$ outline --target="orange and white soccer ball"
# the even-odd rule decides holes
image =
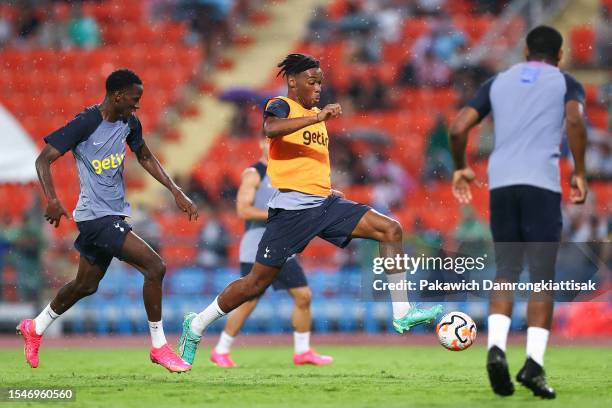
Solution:
[[[476,325],[470,316],[464,313],[456,311],[453,311],[443,316],[437,326],[436,331],[440,344],[446,348],[453,351],[461,351],[470,347],[473,343],[476,337],[477,331]]]

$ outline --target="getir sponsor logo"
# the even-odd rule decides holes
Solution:
[[[100,174],[105,170],[113,169],[117,168],[122,165],[125,157],[125,153],[121,154],[112,154],[102,160],[97,160],[90,161],[95,170],[95,174]]]
[[[303,145],[318,144],[323,146],[327,146],[328,142],[328,138],[325,134],[320,132],[316,132],[304,131],[303,134]]]

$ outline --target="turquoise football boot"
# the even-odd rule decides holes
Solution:
[[[195,359],[197,348],[202,337],[194,333],[191,329],[191,323],[193,319],[198,315],[192,312],[185,315],[185,317],[182,326],[182,331],[179,342],[178,351],[181,358],[187,363],[192,364]]]
[[[435,320],[438,315],[442,313],[443,309],[443,305],[436,305],[429,309],[423,309],[419,308],[415,304],[404,317],[393,320],[393,327],[399,334],[409,330],[411,328],[420,324],[429,323]]]

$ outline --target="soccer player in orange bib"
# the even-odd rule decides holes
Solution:
[[[403,256],[402,227],[397,221],[381,214],[367,206],[344,199],[342,194],[331,188],[329,150],[330,139],[324,122],[339,117],[343,112],[339,104],[330,104],[321,109],[317,108],[320,98],[323,76],[319,61],[308,55],[290,53],[278,66],[287,83],[288,94],[271,99],[266,105],[263,125],[264,135],[270,139],[270,150],[267,174],[277,191],[270,199],[265,233],[260,241],[254,265],[249,274],[229,284],[217,298],[199,314],[192,313],[186,314],[179,344],[179,352],[185,361],[192,363],[202,334],[209,325],[245,302],[260,296],[273,281],[289,257],[302,251],[312,239],[317,236],[343,249],[354,238],[368,238],[380,242],[380,256],[394,258],[398,255]],[[416,325],[432,321],[443,310],[441,305],[426,309],[421,309],[408,302],[407,292],[395,290],[391,292],[393,311],[393,325],[400,334]],[[390,283],[406,280],[406,272],[394,268],[386,271]]]

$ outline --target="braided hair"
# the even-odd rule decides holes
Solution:
[[[311,56],[303,54],[290,54],[286,57],[276,66],[280,68],[277,77],[282,74],[283,77],[287,77],[291,75],[295,75],[305,71],[312,68],[320,68],[320,61],[316,59]]]

